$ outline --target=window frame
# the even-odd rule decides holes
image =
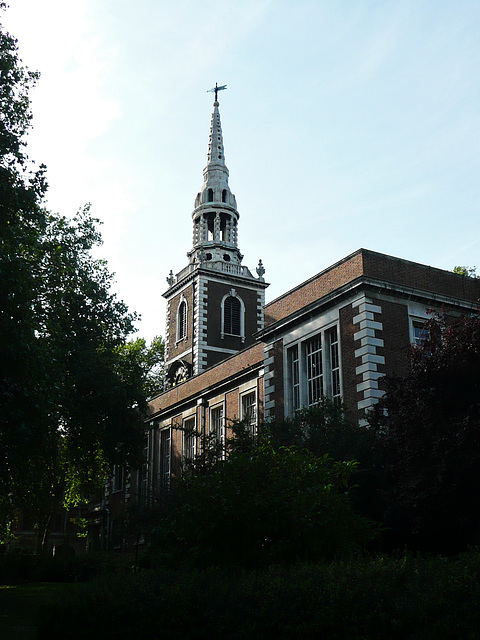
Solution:
[[[221,458],[225,458],[226,434],[225,407],[223,402],[214,405],[209,408],[209,434],[215,434],[217,440],[221,445],[222,449]],[[218,421],[214,416],[214,413],[222,411]]]
[[[112,488],[111,493],[117,493],[123,491],[125,487],[125,467],[122,465],[118,465],[114,464],[112,468]]]
[[[176,341],[177,345],[180,341],[187,339],[188,333],[188,303],[184,295],[182,294],[177,308],[176,317]],[[181,317],[182,309],[185,309],[184,313],[183,324]],[[184,330],[182,333],[182,323]]]
[[[410,324],[410,341],[413,346],[420,347],[428,336],[428,329],[424,328],[425,322],[429,319],[426,317],[423,318],[419,316],[409,316]],[[424,337],[416,335],[416,329],[423,330],[425,333]]]
[[[184,463],[191,461],[194,459],[197,453],[197,446],[196,425],[197,427],[196,415],[189,415],[182,419],[182,459]],[[191,448],[191,455],[188,455],[189,448]],[[190,434],[186,432],[191,429],[192,431]],[[192,426],[187,425],[191,422]]]
[[[336,403],[341,402],[343,389],[341,346],[339,326],[338,320],[334,322],[306,333],[287,343],[284,347],[284,359],[285,365],[284,379],[285,415],[293,415],[296,411],[306,408],[317,406],[322,397],[327,397]]]
[[[159,430],[159,471],[160,487],[161,491],[166,491],[170,490],[172,466],[172,426]]]
[[[257,388],[251,388],[241,393],[239,397],[239,413],[241,421],[248,421],[247,425],[253,435],[254,433],[255,435],[258,424],[258,409]],[[253,403],[247,408],[253,407],[253,418],[245,415],[245,401],[249,396],[253,396]]]
[[[242,338],[241,339],[243,343],[245,340],[245,305],[241,297],[237,293],[233,288],[227,294],[223,296],[221,303],[221,338],[223,339],[226,337]],[[226,313],[225,303],[229,297],[236,299],[240,303],[239,334],[229,333],[225,331],[225,311]]]

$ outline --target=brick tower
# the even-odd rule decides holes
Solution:
[[[253,276],[249,269],[241,264],[243,257],[237,245],[239,216],[235,197],[228,184],[229,172],[225,162],[223,139],[220,118],[217,86],[211,121],[207,160],[203,173],[203,185],[195,200],[195,207],[192,214],[193,226],[193,245],[187,256],[189,260],[188,265],[175,276],[172,271],[167,279],[169,288],[163,295],[167,301],[166,338],[166,370],[167,386],[173,386],[193,375],[197,374],[253,343],[253,335],[263,328],[263,309],[265,302],[265,289],[268,285],[263,278],[264,270],[260,260],[256,271],[257,277]]]

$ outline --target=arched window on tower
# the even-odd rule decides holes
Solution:
[[[227,191],[225,188],[222,192],[222,202],[225,203],[227,202]]]
[[[222,338],[226,335],[233,336],[240,336],[244,341],[244,305],[242,300],[236,294],[234,291],[223,298],[222,305]]]
[[[179,305],[177,313],[177,341],[185,339],[187,335],[187,304],[185,300],[182,300]]]
[[[207,192],[207,202],[213,202],[213,189],[209,188]]]

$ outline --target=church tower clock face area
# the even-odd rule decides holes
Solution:
[[[217,91],[227,87],[216,87],[211,120],[206,167],[203,171],[203,184],[195,199],[192,216],[193,234],[192,249],[187,253],[188,265],[175,275],[172,270],[166,280],[170,288],[163,294],[167,301],[166,338],[166,356],[167,386],[173,386],[219,362],[254,343],[253,335],[263,328],[263,309],[265,302],[265,290],[268,285],[263,278],[264,270],[260,260],[255,276],[242,263],[243,257],[238,246],[238,228],[240,215],[237,209],[236,199],[229,186],[229,172],[226,165]]]

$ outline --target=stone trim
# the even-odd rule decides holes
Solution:
[[[385,346],[382,338],[378,336],[378,332],[383,330],[383,324],[379,319],[382,313],[381,307],[368,297],[364,295],[351,303],[354,311],[353,324],[358,325],[358,329],[353,335],[356,348],[354,353],[357,365],[355,370],[358,382],[356,388],[359,398],[357,405],[359,413],[363,413],[374,405],[385,393],[379,386],[378,380],[385,374],[378,368],[385,364],[385,357],[377,351]],[[365,419],[360,419],[361,424],[365,423]]]
[[[273,345],[266,345],[264,347],[264,394],[265,402],[264,407],[265,415],[265,419],[273,418],[275,414],[275,390],[274,367],[275,358],[274,357]]]
[[[208,282],[203,276],[199,276],[195,281],[194,312],[194,316],[193,366],[193,375],[200,373],[206,368],[207,362],[207,355],[205,351],[206,342],[203,337],[207,327],[208,294],[207,290],[208,286]]]

